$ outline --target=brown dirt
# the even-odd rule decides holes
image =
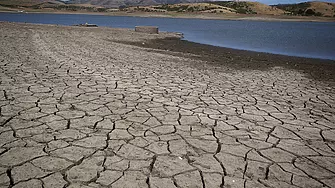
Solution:
[[[178,55],[199,59],[211,64],[227,66],[234,69],[250,69],[267,70],[277,66],[281,67],[298,70],[308,75],[308,76],[318,80],[333,82],[335,79],[335,61],[319,59],[296,57],[281,55],[266,53],[256,52],[219,47],[191,42],[177,39],[178,38],[169,38],[165,39],[160,39],[150,40],[145,43],[133,42],[126,42],[126,43],[148,48],[164,50],[165,53],[182,52]]]

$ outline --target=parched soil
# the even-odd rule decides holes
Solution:
[[[299,58],[219,48],[176,40],[176,34],[166,33],[155,35],[143,34],[124,29],[100,28],[88,28],[10,23],[0,22],[0,187],[58,187],[149,187],[206,188],[225,187],[230,188],[251,187],[332,187],[335,183],[335,114],[334,61]]]
[[[289,56],[258,52],[239,50],[202,44],[181,40],[175,37],[169,37],[171,38],[157,39],[152,39],[143,44],[143,42],[125,42],[123,43],[154,49],[160,49],[164,51],[164,53],[171,54],[171,52],[180,52],[183,57],[189,57],[203,61],[209,64],[220,66],[220,65],[239,70],[268,70],[277,67],[282,67],[299,71],[305,73],[305,75],[313,79],[320,80],[327,82],[330,84],[334,83],[335,79],[335,61],[331,60],[307,58]]]

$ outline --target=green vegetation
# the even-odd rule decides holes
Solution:
[[[215,13],[220,12],[225,12],[222,10],[234,11],[226,7],[223,7],[215,5],[212,3],[208,4],[207,3],[205,7],[204,5],[200,3],[198,4],[191,4],[187,5],[183,4],[177,5],[179,4],[171,5],[168,4],[155,6],[150,7],[153,9],[151,11],[162,10],[171,12],[195,12],[206,11],[210,11]],[[142,10],[145,8],[138,8],[134,10]],[[221,10],[214,10],[216,9],[223,9]],[[212,10],[214,11],[211,11]]]
[[[303,15],[308,16],[323,16],[322,13],[318,12],[315,12],[315,11],[311,9],[307,9]]]
[[[213,4],[222,6],[234,9],[236,10],[236,13],[245,14],[258,14],[252,10],[249,5],[248,2],[243,2],[227,1],[219,1],[215,2],[209,2]]]
[[[291,15],[308,16],[323,16],[323,14],[319,12],[315,12],[315,10],[311,9],[310,10],[311,4],[308,2],[304,2],[306,3],[292,4],[284,4],[274,5],[274,7],[276,7],[280,9],[284,10],[288,12],[287,14]]]
[[[57,10],[75,11],[81,11],[85,10],[83,11],[96,12],[106,12],[107,8],[103,8],[91,7],[78,6],[72,5],[59,5],[53,8]]]
[[[185,5],[177,6],[166,4],[164,5],[156,6],[153,8],[158,9],[169,11],[173,11],[180,12],[190,11],[191,9],[190,10],[188,5]],[[194,11],[194,9],[191,10]],[[192,8],[194,7],[189,7]]]
[[[276,5],[274,6],[278,8],[286,11],[290,13],[288,14],[295,15],[303,15],[305,14],[305,10],[309,7],[310,7],[310,3],[306,2],[305,3],[293,4],[282,4]]]

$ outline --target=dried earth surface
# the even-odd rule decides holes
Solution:
[[[317,187],[335,187],[335,106],[334,70],[335,62],[272,55],[220,49],[192,44],[196,49],[172,40],[165,43],[158,39],[176,36],[172,34],[149,35],[136,33],[130,30],[103,28],[82,28],[46,25],[0,23],[0,187],[69,188],[82,187],[86,188],[107,187],[191,188],[290,187],[294,188]]]

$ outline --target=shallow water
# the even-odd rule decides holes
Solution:
[[[114,16],[70,14],[37,14],[31,13],[27,14],[21,13],[0,13],[0,21],[22,22],[50,24],[71,25],[82,23],[90,23],[102,26],[129,28],[133,28],[138,25],[150,25],[157,26],[163,31],[180,32],[184,33],[185,40],[206,44],[231,48],[288,55],[294,56],[309,57],[335,60],[335,23],[329,22],[280,22],[258,21],[241,21],[219,20],[186,19],[178,18],[148,18],[136,17]]]

